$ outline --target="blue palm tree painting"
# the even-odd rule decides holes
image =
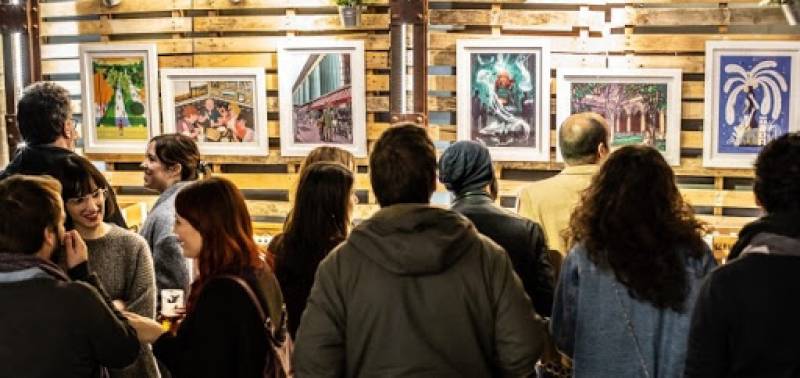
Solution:
[[[745,154],[758,153],[762,147],[772,140],[788,132],[789,128],[790,97],[792,81],[791,70],[792,58],[788,56],[744,56],[729,55],[720,57],[720,82],[718,108],[718,132],[719,138],[718,153],[740,153]]]
[[[532,53],[475,53],[470,56],[471,122],[471,139],[479,141],[490,147],[532,147],[536,145],[536,102],[537,98],[536,67],[537,55]]]

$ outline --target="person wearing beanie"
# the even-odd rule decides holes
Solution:
[[[439,162],[439,180],[455,195],[451,209],[470,219],[479,232],[490,238],[506,250],[515,271],[520,278],[526,291],[532,302],[537,313],[546,317],[550,317],[553,298],[553,270],[548,258],[546,241],[541,227],[536,223],[504,209],[494,203],[497,196],[497,183],[488,149],[480,143],[469,141],[460,141],[449,147],[442,155]]]

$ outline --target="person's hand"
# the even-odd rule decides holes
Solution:
[[[65,232],[62,242],[64,246],[66,262],[68,269],[70,269],[88,260],[88,251],[85,243],[77,231],[73,230]]]
[[[128,319],[129,323],[137,332],[140,342],[152,344],[164,333],[166,332],[159,323],[151,319],[131,312],[123,311],[123,315]]]

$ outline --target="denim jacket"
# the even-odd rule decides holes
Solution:
[[[686,264],[689,278],[690,292],[684,312],[680,313],[667,309],[659,309],[648,303],[631,297],[626,287],[618,281],[610,270],[601,269],[591,261],[585,248],[581,245],[576,245],[564,261],[559,281],[556,289],[551,326],[555,341],[559,348],[574,359],[574,377],[682,377],[684,368],[691,314],[701,279],[717,265],[710,251],[706,251],[700,259],[687,257]]]

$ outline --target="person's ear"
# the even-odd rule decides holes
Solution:
[[[62,131],[62,136],[67,139],[70,140],[74,138],[75,130],[73,126],[72,128],[72,122],[73,122],[71,118],[68,118],[64,123],[64,125]]]
[[[60,243],[60,241],[56,239],[58,238],[57,232],[51,227],[46,227],[43,232],[43,242],[37,255],[38,256],[44,259],[49,260],[56,248]]]
[[[182,165],[180,164],[175,164],[169,167],[170,174],[171,173],[175,176],[180,177],[181,175],[182,169]]]
[[[600,160],[604,159],[609,153],[610,152],[607,144],[605,143],[599,143],[597,147],[597,155],[599,159]]]

